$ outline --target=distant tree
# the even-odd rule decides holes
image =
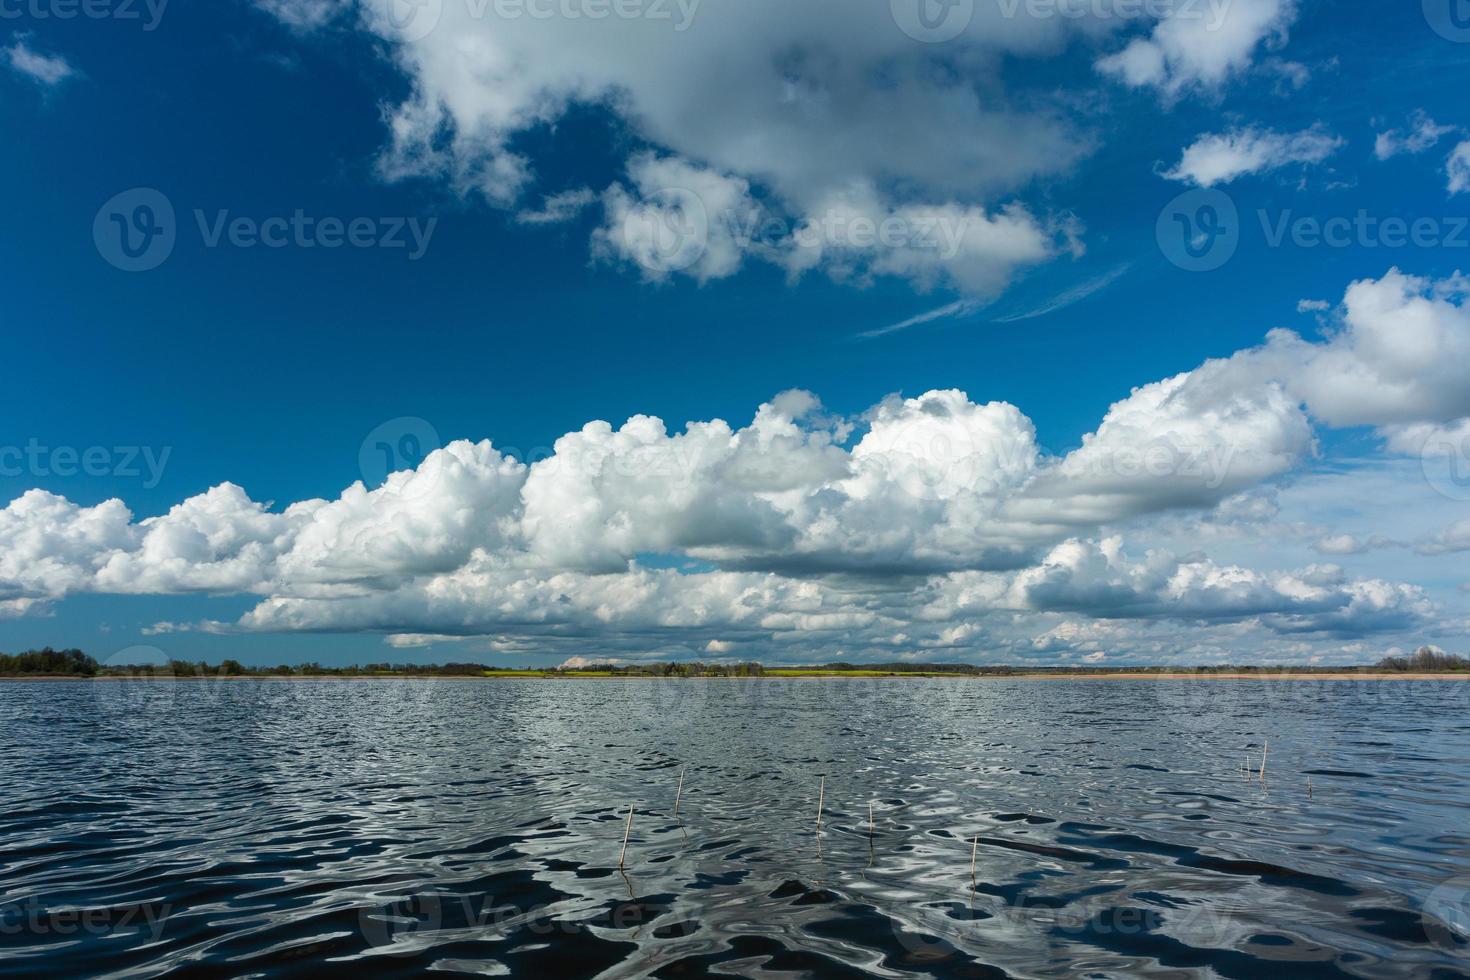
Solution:
[[[11,675],[26,675],[95,676],[100,668],[96,660],[77,649],[59,651],[47,647],[38,651],[29,651],[14,655],[0,654],[0,674]]]
[[[1441,672],[1470,670],[1470,661],[1463,657],[1449,654],[1435,647],[1426,646],[1419,649],[1413,656],[1405,658],[1393,657],[1386,658],[1377,665],[1379,669],[1400,672]]]

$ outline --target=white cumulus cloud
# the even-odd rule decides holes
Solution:
[[[858,417],[835,417],[810,392],[788,391],[765,403],[743,426],[712,418],[674,428],[652,415],[591,423],[558,439],[550,457],[523,464],[486,442],[454,442],[372,489],[358,482],[333,499],[304,500],[276,509],[228,482],[141,521],[120,500],[85,506],[37,489],[0,508],[0,616],[37,615],[76,593],[252,596],[257,604],[236,621],[160,627],[242,632],[336,631],[380,633],[396,648],[475,636],[495,650],[572,655],[591,640],[618,656],[693,656],[733,650],[769,658],[796,643],[814,656],[920,656],[1052,649],[1036,639],[1070,621],[1129,623],[1084,653],[1165,655],[1182,638],[1153,623],[1238,632],[1216,636],[1222,656],[1247,633],[1261,651],[1283,651],[1282,637],[1307,637],[1307,647],[1336,638],[1417,630],[1435,617],[1430,598],[1413,584],[1351,577],[1334,565],[1277,571],[1157,548],[1131,559],[1123,542],[1176,514],[1209,543],[1280,534],[1276,485],[1319,452],[1314,425],[1378,427],[1392,450],[1422,449],[1468,424],[1470,400],[1461,376],[1470,348],[1464,281],[1419,279],[1395,271],[1353,284],[1319,341],[1276,330],[1263,345],[1136,389],[1115,404],[1075,450],[1057,457],[1041,450],[1033,422],[1016,406],[946,390],[886,398]],[[1318,528],[1285,531],[1325,555],[1351,555],[1398,546],[1386,537]],[[1461,551],[1464,526],[1419,541],[1422,554]]]
[[[1178,5],[1162,18],[1147,37],[1136,37],[1121,50],[1098,61],[1098,69],[1133,87],[1151,87],[1170,99],[1192,89],[1214,89],[1250,67],[1257,51],[1265,44],[1283,41],[1298,12],[1295,0],[1234,0],[1221,4]]]
[[[1168,179],[1208,187],[1229,183],[1243,176],[1266,173],[1294,164],[1319,164],[1343,146],[1343,141],[1320,127],[1293,133],[1281,133],[1252,128],[1236,130],[1228,133],[1203,136],[1184,150],[1180,161],[1162,175]]]

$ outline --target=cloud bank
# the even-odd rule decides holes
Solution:
[[[637,656],[664,651],[867,656],[974,656],[1054,630],[1059,621],[1252,630],[1263,636],[1349,638],[1411,630],[1432,620],[1435,608],[1415,585],[1354,577],[1333,564],[1269,571],[1154,548],[1135,556],[1125,542],[1131,529],[1175,513],[1226,521],[1256,520],[1249,493],[1293,472],[1317,452],[1316,427],[1375,427],[1390,449],[1425,427],[1438,431],[1468,425],[1470,398],[1458,368],[1470,353],[1470,318],[1463,279],[1424,280],[1396,271],[1352,285],[1320,340],[1274,331],[1262,345],[1138,389],[1119,401],[1076,449],[1059,457],[1042,451],[1031,420],[1017,407],[946,390],[886,399],[858,418],[835,418],[809,392],[789,391],[764,404],[742,427],[711,419],[673,431],[660,419],[638,415],[617,427],[599,420],[559,438],[550,457],[527,464],[486,442],[455,442],[373,488],[357,482],[334,500],[307,500],[276,510],[228,482],[143,521],[118,500],[87,507],[36,489],[0,509],[0,601],[7,616],[34,614],[75,593],[255,595],[259,603],[238,620],[176,627],[239,632],[375,632],[393,636],[484,637],[510,648],[560,654],[580,643]],[[1465,539],[1460,526],[1420,545],[1425,554],[1458,550]],[[1319,552],[1347,555],[1361,550],[1356,538],[1318,535]]]
[[[1291,0],[1233,0],[1229,3],[957,4],[947,8],[938,28],[917,16],[918,2],[852,4],[846,0],[630,1],[626,3],[436,0],[415,5],[369,0],[258,0],[256,5],[300,35],[336,28],[364,32],[379,40],[408,83],[409,94],[389,105],[381,173],[390,180],[429,179],[521,214],[525,224],[570,222],[598,202],[604,217],[592,235],[593,253],[657,282],[684,275],[703,283],[733,275],[749,261],[772,262],[794,278],[817,273],[856,284],[887,276],[980,297],[996,293],[1030,266],[1081,251],[1083,227],[1066,207],[1033,192],[1037,182],[1066,175],[1096,147],[1096,122],[1082,101],[1010,69],[1012,64],[1062,58],[1079,45],[1095,53],[1101,74],[1128,86],[1152,86],[1173,100],[1189,92],[1212,93],[1250,68],[1261,50],[1284,39],[1297,11]],[[590,107],[608,115],[621,130],[622,177],[606,188],[546,186],[524,137],[553,131],[571,109]]]

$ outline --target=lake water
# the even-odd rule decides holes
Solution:
[[[827,976],[1060,977],[1470,977],[1470,683],[836,681],[782,682],[136,682],[0,684],[0,792],[0,974],[418,975],[428,970],[533,977]],[[623,872],[618,869],[629,807],[635,808]],[[1264,781],[1253,771],[1269,738]]]

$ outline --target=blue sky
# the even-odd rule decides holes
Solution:
[[[1032,422],[1042,459],[1064,459],[1132,390],[1258,346],[1278,327],[1323,344],[1357,329],[1342,303],[1349,285],[1401,270],[1448,312],[1446,358],[1462,352],[1463,296],[1448,282],[1467,265],[1469,193],[1453,193],[1453,155],[1470,134],[1463,107],[1470,37],[1419,4],[1233,0],[1221,29],[1174,41],[1150,18],[1019,13],[982,37],[995,3],[980,0],[970,32],[929,45],[903,35],[900,5],[841,24],[812,8],[792,17],[705,0],[687,26],[465,16],[448,0],[433,32],[395,33],[374,4],[316,0],[167,5],[158,15],[63,18],[41,1],[7,6],[0,22],[0,169],[7,364],[0,446],[45,448],[0,471],[0,502],[40,489],[84,511],[116,497],[132,512],[118,536],[85,554],[35,543],[42,530],[14,515],[11,566],[0,574],[0,648],[77,644],[103,657],[140,643],[183,657],[289,660],[461,659],[542,663],[572,654],[965,659],[1209,659],[1225,648],[1268,659],[1361,659],[1416,642],[1456,643],[1467,613],[1451,550],[1424,544],[1465,518],[1463,501],[1436,491],[1396,425],[1453,433],[1462,416],[1453,389],[1355,413],[1316,382],[1284,385],[1311,420],[1312,445],[1220,492],[1171,494],[1007,541],[1008,563],[980,558],[1002,516],[943,560],[749,552],[747,528],[724,541],[695,510],[626,516],[663,492],[641,484],[636,507],[603,486],[601,526],[648,525],[624,538],[622,560],[689,578],[763,574],[778,589],[818,588],[830,619],[793,626],[787,605],[692,627],[478,620],[461,612],[309,611],[241,626],[263,600],[330,604],[321,589],[365,590],[387,607],[466,564],[446,557],[308,586],[272,567],[259,582],[188,574],[164,587],[96,578],[112,552],[142,554],[142,522],[228,481],[279,516],[292,502],[335,499],[357,479],[378,487],[369,434],[480,441],[532,462],[588,422],[654,415],[676,433],[689,421],[748,425],[760,405],[793,388],[813,392],[824,408],[798,422],[851,451],[885,397],[959,389],[977,406],[1008,402]],[[1388,615],[1279,625],[1280,599],[1221,610],[1180,602],[1014,599],[947,623],[967,638],[940,642],[872,598],[901,588],[932,596],[977,575],[1012,595],[1067,542],[1096,546],[1121,537],[1135,562],[1155,548],[1273,577],[1333,563],[1341,574],[1303,577],[1335,609],[1368,579],[1424,591]],[[624,234],[675,183],[721,220],[727,198],[759,207],[788,231],[842,203],[908,222],[921,206],[972,219],[1025,214],[952,264],[921,254],[844,253],[831,242],[798,276],[806,251],[708,241],[692,268],[648,268]],[[1183,193],[1226,195],[1238,214],[1229,261],[1202,273],[1174,265],[1179,243],[1160,243],[1160,215]],[[299,212],[312,219],[360,220],[406,247],[209,246],[209,226],[235,218],[254,226]],[[139,188],[157,192],[175,212],[173,250],[150,271],[117,269],[93,229],[129,217]],[[1391,248],[1355,229],[1340,248],[1270,237],[1282,221],[1353,219],[1427,221],[1425,240]],[[770,68],[793,94],[784,101],[722,79],[703,45]],[[594,572],[593,589],[613,588],[616,571],[546,566],[536,545],[514,545],[525,581]],[[1252,533],[1219,514],[1226,498],[1275,495],[1281,510]],[[927,521],[951,544],[954,515],[900,507],[872,521]],[[571,191],[585,204],[560,222],[529,222],[546,197]],[[1168,65],[1152,78],[1107,62],[1131,51],[1146,69],[1151,48]],[[73,476],[55,447],[107,451]],[[208,563],[239,559],[235,532],[219,535]],[[477,65],[456,38],[505,48]],[[514,585],[500,579],[475,601],[493,605]],[[582,497],[565,487],[543,506],[573,507]],[[323,544],[338,560],[361,536]]]

